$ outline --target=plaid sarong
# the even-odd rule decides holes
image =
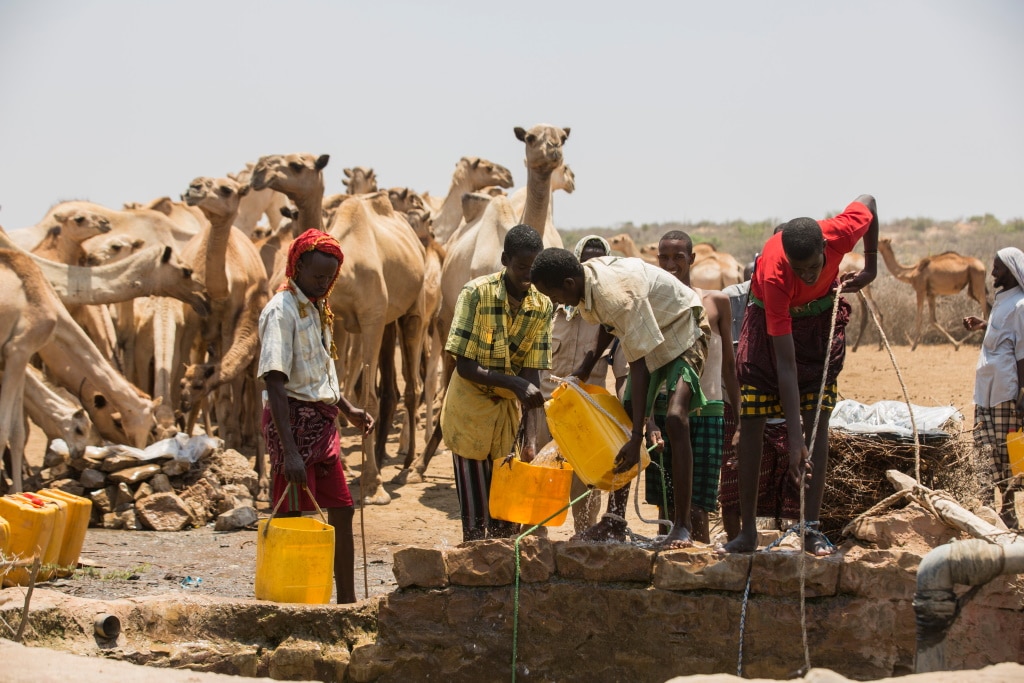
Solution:
[[[1006,442],[1007,433],[1019,430],[1024,422],[1024,416],[1018,413],[1014,401],[1007,401],[988,408],[975,406],[974,444],[983,455],[979,462],[979,467],[988,466],[988,472],[979,472],[984,488],[989,488],[993,483],[1005,491],[1013,476],[1010,466]]]
[[[781,519],[799,519],[799,491],[788,475],[789,463],[788,440],[785,422],[765,425],[761,463],[758,485],[757,516],[774,518],[776,526],[781,529]],[[739,484],[737,463],[735,458],[730,458],[722,467],[719,499],[723,512],[727,510],[739,515]]]
[[[779,396],[761,391],[752,385],[742,384],[741,389],[741,399],[742,407],[740,413],[742,417],[755,417],[780,418],[784,416]],[[837,383],[833,382],[825,386],[821,408],[822,412],[832,412],[836,404],[837,398]],[[800,412],[814,412],[817,408],[818,394],[817,390],[810,392],[802,393],[800,397]]]
[[[719,479],[722,463],[725,416],[690,416],[689,418],[690,428],[690,440],[693,457],[692,505],[708,512],[716,512],[718,504]],[[662,453],[652,453],[652,464],[657,463],[664,467],[666,487],[662,488],[662,474],[658,467],[648,467],[645,471],[645,502],[664,508],[667,517],[672,518],[674,511],[674,492],[672,480],[672,461],[671,446],[665,430],[665,417],[656,415],[655,420],[665,439],[665,446]]]

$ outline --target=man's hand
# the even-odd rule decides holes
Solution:
[[[790,457],[789,476],[794,484],[799,487],[802,479],[805,488],[809,487],[810,481],[812,477],[812,466],[806,446],[801,441],[798,448],[794,448],[790,445]]]
[[[539,388],[532,383],[520,377],[520,381],[516,383],[515,393],[522,404],[525,410],[529,410],[543,407],[544,401],[543,394]]]
[[[363,435],[369,434],[374,425],[374,420],[372,416],[363,409],[355,408],[345,416],[354,424],[362,430]]]
[[[286,481],[300,487],[307,485],[307,477],[305,464],[300,454],[296,451],[286,451],[284,454],[284,470],[283,474]]]
[[[856,273],[847,273],[840,278],[843,293],[855,293],[859,291],[864,287],[870,284],[876,278],[876,273],[867,270],[863,270]]]
[[[643,437],[642,435],[634,435],[630,439],[619,451],[614,461],[613,474],[619,474],[626,472],[639,462],[641,445]]]
[[[987,326],[987,323],[983,320],[975,316],[968,316],[963,318],[962,322],[965,329],[972,332],[983,329]]]
[[[591,373],[591,369],[584,364],[578,367],[571,372],[570,376],[578,379],[580,383],[584,383],[588,381]]]

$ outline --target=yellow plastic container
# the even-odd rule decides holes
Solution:
[[[45,552],[50,542],[58,514],[58,507],[42,504],[35,504],[19,495],[0,496],[0,516],[6,519],[10,526],[10,541],[8,555],[22,562],[29,562],[38,555],[45,563]],[[30,568],[26,567],[11,569],[3,579],[3,586],[28,585],[31,577]]]
[[[1012,475],[1017,476],[1024,474],[1024,431],[1019,430],[1007,433],[1007,447]]]
[[[537,525],[555,513],[559,513],[543,526],[556,527],[564,523],[567,516],[573,470],[567,462],[561,467],[542,467],[513,458],[494,462],[489,499],[490,515],[495,518],[521,524]]]
[[[5,560],[9,559],[10,551],[11,529],[9,522],[0,516],[0,560]],[[0,586],[3,586],[2,581],[6,572],[0,568]]]
[[[54,508],[56,512],[53,529],[48,543],[44,553],[37,581],[47,581],[56,576],[62,547],[64,542],[68,519],[68,505],[66,501],[43,498],[34,493],[23,493],[18,495],[36,505],[41,505]]]
[[[49,500],[66,502],[67,506],[67,520],[64,531],[57,563],[57,575],[61,577],[71,576],[76,568],[90,520],[92,504],[90,499],[71,494],[58,489],[44,489],[35,493],[38,497]]]
[[[333,567],[335,543],[335,532],[333,527],[309,516],[263,519],[258,523],[255,587],[255,598],[277,602],[323,604],[330,601],[333,585]]]
[[[552,397],[544,404],[549,429],[559,448],[560,453],[569,461],[577,475],[584,483],[606,491],[614,491],[626,485],[651,462],[645,447],[640,449],[640,463],[624,473],[613,474],[614,459],[629,437],[632,421],[617,398],[602,387],[588,384],[577,385],[583,392],[564,382],[552,392]]]

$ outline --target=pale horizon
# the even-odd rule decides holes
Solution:
[[[42,1],[1,0],[0,13],[0,224],[9,231],[35,224],[58,200],[85,199],[113,208],[182,193],[195,176],[223,176],[266,154],[300,152],[332,155],[325,173],[326,193],[341,192],[344,167],[372,166],[382,188],[400,186],[444,196],[458,158],[477,155],[510,168],[517,188],[525,184],[524,151],[511,129],[544,122],[572,128],[564,156],[576,175],[577,191],[554,197],[555,226],[567,230],[676,222],[767,221],[835,213],[862,192],[876,196],[882,221],[920,217],[949,222],[989,213],[1004,222],[1024,217],[1024,4],[1010,0],[825,3],[802,0],[781,4],[757,2],[526,2],[504,5],[451,1],[435,3],[219,2]]]

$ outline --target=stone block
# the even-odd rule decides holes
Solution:
[[[855,545],[840,552],[842,563],[840,570],[839,592],[853,595],[883,599],[893,599],[912,600],[916,587],[916,573],[921,557],[915,553],[898,550],[886,550],[870,549]]]
[[[145,528],[158,531],[179,531],[189,526],[192,518],[191,508],[179,497],[172,493],[158,493],[140,500],[135,504],[140,520]]]
[[[562,578],[603,582],[635,582],[650,583],[652,576],[655,553],[630,544],[616,543],[600,543],[560,542],[555,544],[555,557],[557,572]]]
[[[473,586],[499,586],[512,584],[514,577],[514,561],[511,541],[506,539],[465,542],[447,552],[446,559],[450,584],[454,585]]]
[[[309,641],[293,638],[289,638],[283,642],[270,654],[268,670],[269,677],[278,680],[319,680],[317,673],[317,664],[321,657],[320,645]]]
[[[547,582],[556,571],[554,547],[549,539],[530,536],[522,540],[519,546],[520,578],[521,582]]]
[[[780,596],[800,596],[800,575],[802,570],[805,578],[805,596],[810,597],[837,595],[841,560],[837,555],[825,557],[815,557],[799,551],[770,551],[754,553],[751,577],[751,589],[753,593]],[[803,559],[803,571],[800,567]]]
[[[354,683],[371,683],[387,676],[394,667],[395,660],[386,647],[376,643],[369,643],[354,647],[351,654],[351,659],[348,666],[347,675]]]
[[[50,488],[58,489],[76,496],[84,496],[84,488],[81,483],[73,479],[60,479],[51,484]]]
[[[214,527],[216,531],[227,531],[245,528],[258,522],[258,513],[253,507],[247,506],[235,508],[218,516]]]
[[[118,483],[135,484],[146,481],[156,474],[161,472],[161,468],[160,464],[151,463],[143,465],[129,467],[112,472],[107,476],[110,480]]]
[[[85,489],[97,489],[104,486],[106,479],[106,474],[99,470],[91,468],[84,469],[78,480]]]
[[[400,588],[415,586],[430,588],[445,587],[448,583],[444,554],[440,549],[405,547],[394,552],[392,570]]]
[[[107,489],[103,488],[90,493],[89,496],[92,501],[94,509],[98,510],[102,513],[112,512],[113,508]]]
[[[153,493],[161,493],[172,492],[173,488],[167,475],[162,473],[153,476],[148,482],[153,489]]]
[[[738,592],[744,590],[749,572],[752,556],[748,554],[731,554],[720,556],[713,549],[693,547],[659,553],[655,562],[653,578],[655,587],[664,590],[717,590]]]
[[[113,473],[124,469],[136,467],[140,465],[140,460],[133,455],[118,453],[110,453],[103,461],[100,465],[100,469],[107,473]]]

